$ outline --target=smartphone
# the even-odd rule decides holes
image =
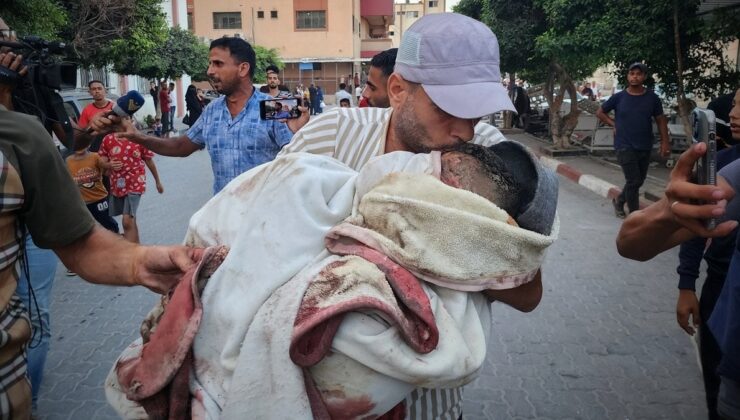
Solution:
[[[715,115],[713,111],[705,109],[695,108],[692,112],[691,116],[693,128],[693,143],[703,142],[707,145],[706,152],[699,160],[696,167],[697,179],[698,183],[702,185],[716,185],[717,163],[716,122]],[[716,218],[707,219],[706,225],[707,229],[714,229],[718,223]]]
[[[300,118],[301,112],[298,108],[301,104],[301,98],[290,97],[288,98],[274,98],[260,101],[260,117],[264,120],[279,120]]]

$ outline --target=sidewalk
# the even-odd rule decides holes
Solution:
[[[508,139],[517,141],[529,147],[540,159],[543,164],[572,181],[605,198],[611,199],[619,194],[624,184],[624,177],[621,169],[613,155],[597,156],[590,155],[551,157],[542,152],[542,147],[549,145],[547,141],[520,130],[509,130],[503,129],[502,132]],[[646,181],[641,189],[641,207],[649,204],[660,199],[663,195],[671,170],[656,162],[651,162]]]

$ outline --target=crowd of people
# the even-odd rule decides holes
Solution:
[[[501,80],[498,39],[485,24],[459,14],[447,13],[423,16],[406,31],[400,46],[372,58],[363,88],[358,74],[337,86],[336,109],[326,113],[322,87],[297,85],[293,92],[280,82],[278,67],[266,68],[267,85],[254,88],[255,50],[244,39],[224,37],[210,42],[207,76],[220,96],[208,103],[199,89],[189,85],[185,97],[189,130],[173,136],[175,83],[152,83],[150,92],[158,111],[153,135],[142,131],[129,119],[112,114],[103,83],[92,80],[88,86],[93,102],[83,110],[74,130],[73,153],[64,162],[37,118],[14,111],[12,84],[0,84],[0,154],[6,174],[1,180],[0,243],[7,250],[0,264],[0,349],[0,412],[9,418],[28,418],[35,409],[50,337],[49,304],[58,257],[69,271],[94,284],[141,285],[172,298],[160,306],[141,340],[122,355],[108,381],[110,402],[123,417],[155,417],[184,408],[153,403],[136,390],[149,387],[153,376],[170,378],[155,392],[182,392],[193,408],[214,417],[252,413],[259,418],[280,412],[302,417],[462,418],[463,386],[474,379],[484,360],[492,301],[498,301],[525,312],[535,309],[541,300],[543,251],[557,238],[557,178],[522,146],[507,140],[495,127],[480,122],[482,116],[516,108]],[[738,202],[731,200],[740,183],[740,165],[725,153],[718,186],[697,186],[691,182],[691,167],[706,149],[696,145],[680,157],[662,201],[640,211],[635,198],[646,172],[643,136],[652,118],[663,128],[662,107],[643,85],[648,69],[638,62],[629,68],[630,87],[601,106],[598,118],[617,129],[620,160],[627,184],[614,203],[616,215],[626,218],[616,242],[621,255],[643,261],[694,236],[720,238],[703,255],[720,252],[732,261],[712,272],[716,281],[709,282],[716,306],[702,311],[717,368],[706,394],[710,412],[731,419],[740,418],[740,253],[734,238],[737,222],[728,220],[709,231],[701,219],[724,216],[738,219]],[[164,192],[153,156],[185,157],[205,148],[209,154],[214,178],[212,199],[192,218],[184,246],[145,246],[138,243],[137,211],[149,169],[159,194]],[[297,343],[290,343],[290,331],[317,314],[316,300],[339,288],[376,282],[388,288],[402,284],[406,305],[357,306],[357,300],[346,301],[353,315],[323,322],[330,334]],[[290,97],[304,98],[298,118],[261,118],[260,102]],[[249,374],[299,389],[289,402],[266,393]],[[20,54],[2,50],[0,64],[5,73],[20,79],[28,73]],[[155,329],[164,322],[173,331],[189,331],[187,352]],[[740,89],[730,116],[732,137],[740,141]],[[361,341],[387,328],[398,338],[369,345]],[[456,245],[437,250],[440,230],[459,237]],[[698,306],[689,294],[679,304],[698,322]],[[380,350],[411,355],[399,366]],[[203,313],[181,311],[200,299],[204,286]],[[169,353],[179,360],[146,368]],[[691,244],[695,260],[701,257],[704,241]],[[667,133],[661,127],[661,153],[666,151]],[[222,344],[201,347],[199,336]],[[301,241],[280,243],[299,230]],[[443,374],[423,368],[438,363]],[[113,216],[122,216],[122,236]],[[426,216],[438,221],[436,228],[424,222]],[[0,19],[1,36],[11,32]],[[456,48],[439,46],[439,36]],[[516,248],[516,262],[504,257]],[[360,301],[383,296],[359,294]],[[33,335],[40,344],[26,347]],[[157,353],[145,350],[154,341]],[[290,218],[274,217],[290,210]],[[239,251],[240,259],[225,257]]]

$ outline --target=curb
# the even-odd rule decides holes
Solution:
[[[621,194],[622,190],[617,186],[595,176],[589,174],[585,174],[573,167],[558,160],[545,155],[528,147],[538,159],[542,165],[552,170],[556,173],[573,182],[589,190],[606,199],[613,200]],[[640,199],[640,209],[643,209],[654,202]]]

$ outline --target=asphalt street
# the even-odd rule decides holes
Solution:
[[[677,251],[669,252],[645,264],[619,258],[614,242],[620,221],[614,218],[610,202],[562,178],[559,202],[560,238],[549,251],[543,274],[545,292],[542,302],[534,312],[525,314],[495,303],[488,359],[478,379],[465,389],[464,419],[706,419],[700,374],[692,341],[676,324],[675,315]],[[76,277],[66,277],[62,266],[58,268],[52,304],[52,340],[38,416],[47,419],[110,419],[117,418],[104,399],[103,382],[118,354],[138,335],[139,324],[158,297],[143,288],[106,287],[89,284]],[[179,243],[183,239],[190,216],[211,196],[212,177],[207,153],[201,152],[184,159],[155,157],[166,193],[158,195],[149,174],[149,191],[143,196],[138,217],[142,242],[149,244]]]

